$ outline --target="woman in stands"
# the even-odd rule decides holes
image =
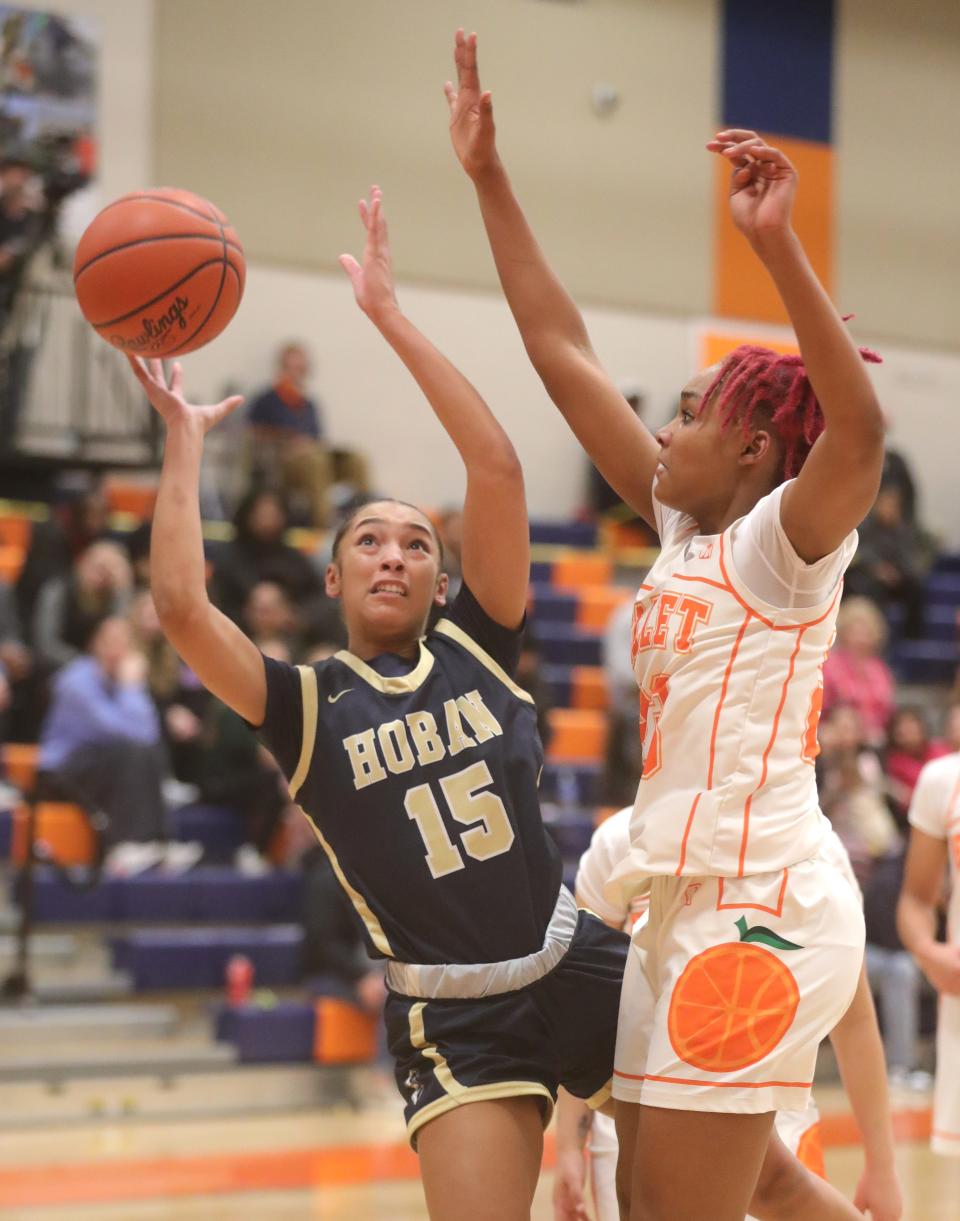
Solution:
[[[822,833],[814,773],[822,664],[832,636],[843,573],[856,548],[856,528],[876,496],[883,455],[883,417],[862,360],[790,226],[797,175],[784,154],[745,129],[721,131],[706,147],[731,165],[729,205],[735,222],[773,279],[797,333],[801,357],[744,346],[686,383],[675,418],[654,437],[630,409],[594,354],[580,314],[550,270],[526,222],[496,150],[490,94],[480,92],[475,37],[457,34],[458,89],[447,84],[454,149],[474,184],[499,275],[528,352],[550,395],[607,481],[659,534],[662,551],[636,598],[632,652],[640,693],[644,765],[631,831],[631,855],[619,866],[620,880],[642,880],[650,887],[650,918],[641,935],[657,1007],[649,1040],[635,1023],[643,966],[631,953],[624,981],[614,1083],[622,1156],[619,1188],[632,1219],[740,1221],[750,1204],[777,1111],[805,1109],[819,1042],[837,1022],[854,996],[863,956],[863,916],[851,891],[818,855]],[[807,1173],[796,1163],[783,1168],[778,1191],[784,1217],[857,1216],[851,1206],[820,1212]],[[643,155],[656,156],[657,132],[650,130]]]
[[[409,1131],[418,1149],[431,1217],[527,1219],[542,1159],[542,1131],[559,1084],[598,1103],[608,1096],[626,938],[578,910],[561,883],[560,860],[542,825],[536,789],[542,762],[533,701],[514,681],[529,575],[528,527],[521,467],[505,433],[472,387],[408,321],[397,306],[379,190],[360,205],[367,238],[362,265],[342,256],[359,305],[410,370],[463,459],[467,477],[462,546],[463,589],[433,629],[423,635],[431,610],[445,608],[447,583],[437,533],[424,513],[402,501],[382,500],[359,507],[336,533],[326,590],[342,602],[349,648],[311,667],[270,661],[207,599],[197,485],[205,432],[239,404],[236,397],[208,407],[188,404],[176,364],[168,386],[159,362],[133,369],[167,428],[164,463],[153,528],[150,583],[167,636],[209,689],[262,731],[365,928],[369,951],[388,960],[386,1019]]]

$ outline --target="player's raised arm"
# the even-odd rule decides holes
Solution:
[[[786,156],[749,130],[731,129],[719,132],[706,147],[731,162],[730,205],[732,217],[771,276],[790,317],[812,387],[823,412],[825,425],[795,482],[783,493],[781,523],[797,554],[811,563],[836,549],[866,515],[875,500],[882,466],[884,425],[881,410],[862,357],[824,288],[820,283],[790,222],[798,174]]]
[[[522,212],[496,148],[491,94],[481,91],[477,66],[477,35],[456,34],[457,85],[447,82],[445,89],[450,109],[450,133],[456,155],[474,184],[501,284],[532,362],[549,395],[607,481],[646,521],[655,526],[650,492],[658,457],[658,446],[604,370],[594,352],[580,312],[548,264]]]
[[[236,395],[215,405],[199,406],[188,403],[183,396],[181,367],[175,363],[168,385],[161,361],[130,358],[130,363],[151,404],[166,423],[163,465],[151,534],[150,580],[153,597],[164,633],[204,686],[251,723],[261,724],[266,710],[266,681],[262,657],[253,643],[209,601],[206,590],[199,501],[199,482],[204,434],[243,401]]]
[[[479,394],[466,379],[404,315],[397,304],[381,191],[373,186],[369,199],[360,202],[360,213],[367,234],[362,263],[345,254],[340,261],[351,280],[358,305],[366,313],[414,377],[465,463],[467,482],[463,521],[462,564],[464,579],[487,614],[498,623],[511,628],[519,627],[525,611],[529,573],[529,532],[522,471],[512,443]]]

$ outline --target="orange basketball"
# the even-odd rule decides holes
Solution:
[[[125,195],[102,210],[85,230],[76,250],[73,275],[77,298],[84,317],[105,340],[125,353],[150,357],[181,356],[209,343],[228,325],[241,301],[245,280],[245,261],[240,240],[224,215],[207,200],[183,190],[161,188]]]
[[[715,945],[691,959],[675,985],[668,1014],[668,1028],[671,1045],[682,1060],[698,1068],[721,1074],[758,1062],[778,1045],[794,1019],[800,998],[797,982],[789,969],[772,952],[756,944],[737,942]]]

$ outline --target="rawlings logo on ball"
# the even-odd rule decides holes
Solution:
[[[165,336],[176,327],[182,330],[187,326],[186,312],[190,303],[189,298],[178,296],[167,311],[155,319],[143,318],[143,330],[130,340],[118,336],[113,338],[112,342],[128,350],[137,351],[155,346],[164,340]]]

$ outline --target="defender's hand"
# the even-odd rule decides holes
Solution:
[[[139,357],[128,356],[128,360],[150,403],[169,427],[175,424],[187,422],[197,425],[205,433],[239,406],[244,401],[242,396],[231,396],[214,405],[196,405],[188,403],[184,397],[182,386],[182,368],[179,362],[174,363],[168,383],[161,359],[153,359],[146,361]]]
[[[351,280],[357,304],[374,321],[386,311],[398,308],[395,293],[394,279],[390,254],[386,222],[382,212],[382,190],[374,184],[370,189],[369,201],[363,198],[359,203],[359,212],[366,231],[366,240],[362,264],[348,254],[340,255],[339,262]]]
[[[477,66],[477,37],[475,33],[466,36],[460,28],[456,33],[455,60],[457,71],[457,88],[448,80],[444,88],[450,110],[450,133],[454,151],[467,174],[474,180],[481,176],[497,162],[491,93],[481,91]]]
[[[729,200],[732,218],[737,227],[754,246],[761,245],[765,239],[789,234],[791,230],[791,216],[798,178],[795,168],[783,152],[769,145],[754,132],[743,129],[730,129],[719,132],[706,146],[708,150],[725,157],[732,165]]]

